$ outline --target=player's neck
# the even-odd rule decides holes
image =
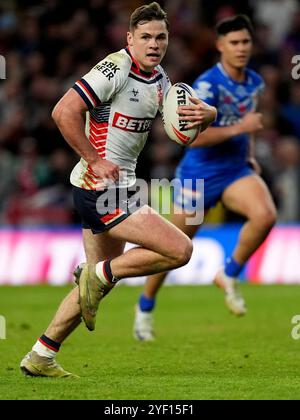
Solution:
[[[246,74],[245,69],[244,67],[240,68],[237,68],[232,66],[224,61],[221,60],[221,63],[225,71],[229,76],[229,77],[235,81],[240,83],[244,82],[246,78]]]
[[[153,74],[154,70],[154,67],[148,68],[147,68],[139,61],[138,60],[135,56],[134,52],[128,45],[126,48],[130,55],[133,61],[137,67],[141,72],[149,75]]]

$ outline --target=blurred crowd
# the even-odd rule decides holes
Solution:
[[[22,225],[31,224],[61,225],[77,222],[77,218],[73,211],[69,175],[78,158],[64,141],[51,119],[51,112],[56,102],[72,85],[106,55],[125,46],[129,17],[132,11],[145,2],[136,0],[74,0],[70,2],[59,0],[1,0],[0,11],[0,54],[6,58],[6,80],[0,80],[0,224]],[[202,72],[218,60],[215,44],[214,24],[220,19],[238,13],[248,13],[255,26],[255,48],[251,66],[265,78],[266,87],[260,106],[264,116],[264,128],[256,138],[256,154],[262,169],[262,175],[271,189],[279,211],[279,219],[283,222],[300,222],[300,81],[292,78],[292,57],[300,54],[300,0],[251,0],[222,2],[214,0],[167,0],[159,2],[168,12],[171,28],[171,36],[168,52],[163,64],[169,74],[172,82],[183,81],[190,83]],[[153,178],[172,178],[175,167],[182,154],[182,148],[167,139],[159,117],[154,124],[151,136],[142,155],[142,165],[138,165],[138,176],[149,180]]]

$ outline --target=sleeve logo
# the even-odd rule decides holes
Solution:
[[[205,100],[209,98],[214,98],[214,95],[212,91],[210,90],[212,86],[211,83],[205,82],[204,81],[199,83],[198,84],[195,89],[196,92],[198,96],[201,100]]]
[[[104,61],[104,62],[95,66],[94,68],[99,71],[106,77],[107,77],[109,81],[114,78],[116,74],[120,69],[117,65],[110,61]]]

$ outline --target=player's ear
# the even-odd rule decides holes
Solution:
[[[130,46],[134,45],[133,44],[133,34],[131,32],[127,32],[127,44]]]
[[[223,51],[223,41],[222,37],[218,37],[216,41],[216,48],[221,54]]]

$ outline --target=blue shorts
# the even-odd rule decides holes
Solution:
[[[241,178],[251,175],[254,175],[255,173],[250,164],[245,163],[245,165],[236,169],[226,170],[218,170],[203,166],[203,169],[196,168],[198,170],[184,167],[179,165],[176,171],[175,177],[180,180],[185,192],[184,194],[174,190],[173,200],[175,205],[187,211],[193,211],[199,207],[199,203],[206,210],[207,210],[216,205],[220,200],[225,189],[230,185]],[[202,185],[196,180],[204,179],[204,195],[202,203],[198,196],[198,202],[196,202],[195,197],[198,193],[196,185]],[[184,207],[182,198],[184,195]]]

